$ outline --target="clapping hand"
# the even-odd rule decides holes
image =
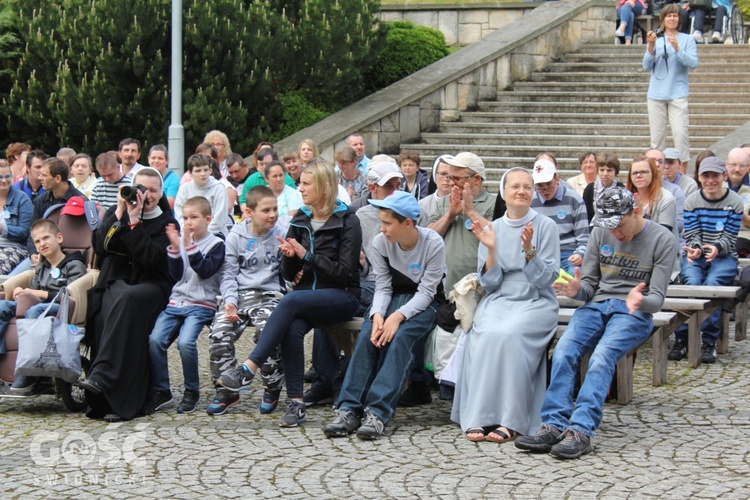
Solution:
[[[477,220],[473,222],[473,227],[472,231],[476,238],[489,249],[495,249],[496,239],[493,226],[485,221]]]
[[[523,251],[527,252],[531,251],[533,247],[532,242],[533,235],[534,233],[533,226],[530,221],[524,228],[520,237],[522,242],[522,247]]]

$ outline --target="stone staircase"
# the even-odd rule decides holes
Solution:
[[[457,122],[441,122],[438,132],[422,134],[421,144],[402,144],[400,148],[418,150],[422,156],[422,167],[429,168],[436,155],[471,151],[482,157],[488,169],[488,184],[494,192],[503,172],[511,166],[531,167],[534,156],[547,150],[557,156],[561,177],[568,178],[579,173],[577,157],[585,151],[613,150],[627,168],[632,158],[650,147],[645,94],[651,74],[642,70],[643,45],[585,45],[577,52],[566,54],[563,59],[550,65],[546,71],[534,73],[530,81],[516,82],[512,90],[498,91],[496,101],[480,101],[475,111],[463,112]],[[699,67],[690,73],[690,144],[693,157],[750,119],[750,45],[698,45]]]

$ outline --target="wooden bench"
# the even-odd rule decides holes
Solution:
[[[633,398],[633,379],[634,357],[638,347],[636,347],[619,361],[616,368],[617,388],[617,402],[621,405],[628,404]],[[361,329],[364,319],[359,317],[351,320],[336,324],[325,328],[328,334],[332,336],[342,350],[348,354],[351,354],[357,335]],[[666,339],[678,325],[678,314],[670,312],[660,312],[654,315],[654,329],[651,335]],[[576,308],[561,308],[558,317],[558,326],[554,339],[560,339]],[[579,368],[582,380],[584,379],[588,365],[589,355],[583,359]],[[666,352],[665,350],[663,367],[664,373],[664,379],[659,385],[666,382]]]
[[[740,286],[706,286],[670,285],[667,290],[667,297],[676,298],[708,299],[713,302],[711,312],[722,306],[726,300],[735,299],[741,290]],[[699,364],[701,342],[700,335],[694,332],[699,331],[700,323],[709,315],[696,315],[689,319],[698,325],[689,326],[688,347],[688,362],[695,367]],[[718,353],[723,354],[728,353],[728,342],[730,314],[722,310],[720,322],[721,328],[716,347]],[[747,301],[737,305],[736,320],[735,328],[746,332]],[[734,339],[738,340],[736,334]],[[700,317],[704,318],[699,321]]]
[[[657,387],[667,383],[668,340],[670,336],[678,327],[687,322],[689,329],[688,335],[700,339],[700,325],[716,308],[721,306],[723,300],[715,302],[707,299],[668,298],[662,304],[662,311],[677,314],[675,320],[668,327],[664,326],[657,330],[655,321],[655,330],[652,335],[652,348],[653,352],[652,367],[652,386]],[[557,297],[561,307],[576,307],[584,303],[565,297]],[[698,355],[696,363],[700,362]],[[695,320],[691,321],[694,316]]]
[[[617,362],[615,375],[617,387],[617,403],[622,406],[627,404],[633,399],[633,374],[635,355],[640,346],[637,346]],[[661,311],[653,315],[654,327],[649,338],[667,338],[678,327],[678,313]],[[576,308],[561,308],[559,315],[559,325],[557,331],[556,338],[562,336]],[[579,368],[582,382],[585,377],[585,373],[589,363],[590,353],[583,357]],[[653,377],[655,381],[657,367],[653,365]],[[666,350],[663,369],[666,370]],[[666,383],[666,371],[663,378]],[[658,369],[662,370],[661,364]]]

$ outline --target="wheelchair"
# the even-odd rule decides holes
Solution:
[[[713,8],[715,9],[722,5],[726,10],[727,14],[724,18],[721,32],[723,41],[731,40],[731,44],[740,44],[744,43],[744,31],[742,14],[735,0],[713,0]],[[709,41],[714,30],[713,25],[714,14],[712,11],[711,15],[706,14],[706,20],[703,27],[704,40]],[[693,33],[694,15],[691,13],[690,17],[691,23],[690,33]]]

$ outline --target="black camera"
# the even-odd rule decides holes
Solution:
[[[660,28],[658,28],[654,30],[654,33],[658,39],[659,38],[664,37],[664,30]]]
[[[121,197],[128,202],[132,204],[137,204],[137,192],[139,191],[145,194],[147,190],[145,187],[139,184],[134,185],[127,185],[122,188],[120,192]]]

